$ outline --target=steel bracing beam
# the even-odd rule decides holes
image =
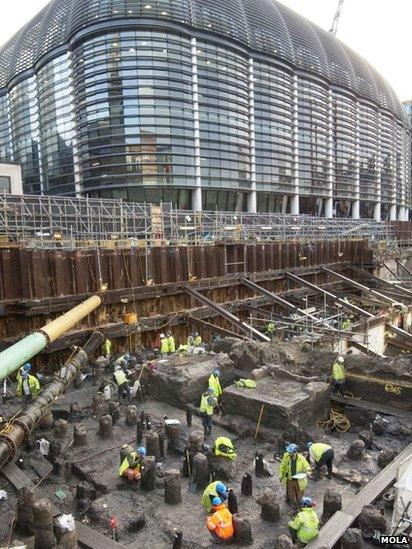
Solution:
[[[317,292],[322,294],[331,300],[336,304],[342,305],[342,308],[349,310],[363,316],[370,318],[374,318],[374,315],[365,310],[350,303],[344,299],[339,298],[334,294],[324,289],[323,288],[287,271],[286,276],[290,279]]]
[[[233,314],[220,305],[211,300],[196,290],[188,286],[187,285],[184,289],[186,293],[190,295],[196,299],[203,304],[219,313],[223,317],[227,320],[235,325],[248,336],[254,336],[261,341],[268,342],[272,340],[267,336],[252,326],[241,320]]]
[[[204,327],[212,330],[213,331],[221,333],[226,336],[244,339],[247,339],[244,335],[236,333],[221,327],[213,324],[204,320],[188,315],[187,318],[190,323],[195,323],[199,324]]]
[[[412,272],[404,265],[402,263],[399,259],[395,258],[395,260],[396,264],[402,268],[408,275],[408,276],[412,278]]]
[[[400,279],[392,281],[388,281],[378,276],[363,270],[355,266],[350,266],[350,269],[364,277],[375,281],[381,285],[387,288],[395,289],[402,292],[407,296],[411,296],[409,297],[412,298],[412,290],[405,287],[403,283]],[[387,291],[383,288],[381,288],[381,291]]]
[[[371,288],[353,280],[341,274],[326,267],[322,267],[323,271],[336,277],[346,282],[350,286],[359,290],[364,291],[373,295],[382,301],[389,304],[393,307],[397,307],[401,308],[406,306],[401,302],[395,301],[391,298]]]
[[[243,284],[247,286],[253,290],[260,293],[264,295],[278,304],[289,310],[302,315],[311,319],[317,324],[325,324],[326,327],[332,331],[337,331],[336,329],[328,325],[327,323],[315,316],[285,300],[277,295],[260,286],[246,278],[242,278],[241,280]]]

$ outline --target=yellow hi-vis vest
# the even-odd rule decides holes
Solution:
[[[319,520],[317,516],[316,511],[312,508],[303,508],[296,516],[294,520],[288,522],[288,526],[297,532],[297,536],[299,541],[304,544],[308,543],[318,535]]]
[[[111,354],[111,352],[112,344],[110,340],[106,338],[104,342],[103,343],[103,351],[106,356]]]
[[[194,345],[197,347],[201,345],[202,344],[202,340],[201,336],[197,336],[194,340]]]
[[[174,353],[175,351],[175,341],[173,336],[169,336],[167,339],[168,343],[168,350],[170,353]]]
[[[202,394],[200,406],[200,411],[204,413],[209,416],[212,416],[214,411],[216,400],[214,396],[207,392]]]
[[[214,449],[216,456],[221,456],[233,460],[235,460],[237,456],[235,450],[234,446],[232,442],[229,438],[225,437],[218,437],[215,442]],[[219,449],[223,446],[225,447],[225,451]]]
[[[332,371],[332,379],[335,381],[345,381],[345,371],[344,364],[342,363],[336,362],[333,364]]]
[[[169,343],[168,338],[165,337],[161,339],[161,346],[160,350],[161,354],[167,354],[169,350]]]
[[[123,370],[118,370],[114,372],[114,376],[117,384],[119,386],[128,381],[126,375]]]
[[[129,467],[136,468],[140,471],[140,456],[135,452],[130,452],[125,458],[119,468],[119,476],[122,476],[123,474]]]
[[[27,379],[31,397],[35,397],[39,394],[40,390],[40,384],[38,380],[35,376],[29,374]],[[16,394],[17,398],[18,397],[22,396],[23,392],[23,383],[24,381],[19,372],[16,376],[17,385]]]
[[[328,450],[332,449],[333,448],[329,445],[322,443],[314,443],[309,447],[309,452],[314,461],[318,463],[324,453]]]
[[[218,497],[219,495],[216,489],[216,487],[219,481],[214,481],[213,483],[209,484],[206,488],[203,493],[201,502],[205,509],[207,513],[210,513],[213,507],[211,501],[214,497]]]
[[[292,475],[291,470],[291,453],[286,452],[283,457],[279,469],[279,477],[280,481],[286,484],[287,480],[291,479]],[[296,467],[296,473],[308,472],[311,470],[310,466],[308,462],[303,455],[298,453],[296,460],[297,460]],[[298,480],[299,489],[303,491],[307,485],[307,477]]]
[[[209,388],[213,389],[214,394],[217,398],[218,397],[222,394],[222,391],[219,379],[218,377],[214,376],[214,374],[211,374],[209,378],[208,383]]]

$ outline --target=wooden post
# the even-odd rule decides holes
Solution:
[[[177,469],[168,469],[165,471],[164,482],[164,496],[165,502],[171,505],[175,505],[182,502],[181,487],[181,480],[180,471]]]
[[[113,423],[112,419],[110,415],[106,414],[106,415],[101,416],[99,420],[99,436],[103,438],[108,438],[112,437],[112,429]]]
[[[198,490],[206,487],[209,482],[209,476],[208,461],[206,456],[201,453],[197,453],[193,459],[193,480],[196,484]]]
[[[148,456],[143,460],[142,473],[142,477],[141,488],[145,491],[153,491],[155,487],[155,474],[156,462],[154,456]]]
[[[261,422],[264,408],[264,404],[262,404],[258,420],[256,430],[254,436],[255,440],[257,438]]]
[[[48,499],[41,499],[34,503],[33,510],[33,526],[35,537],[35,541],[34,545],[35,549],[46,549],[44,548],[52,549],[57,546],[56,539],[54,533],[54,527],[52,505]]]
[[[238,515],[233,516],[234,537],[234,541],[236,545],[244,546],[253,544],[252,529],[251,524],[249,520]]]
[[[74,427],[74,445],[79,447],[88,445],[87,444],[87,429],[85,424],[75,424]]]
[[[154,456],[156,460],[157,461],[158,461],[160,457],[159,438],[158,434],[153,431],[151,431],[146,434],[146,454],[149,456]]]

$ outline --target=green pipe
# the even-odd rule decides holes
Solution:
[[[0,353],[0,382],[12,374],[14,371],[27,362],[34,356],[44,349],[48,343],[46,335],[40,332],[35,332],[24,338]]]
[[[101,298],[95,295],[70,310],[56,319],[42,327],[37,331],[26,337],[0,353],[0,382],[9,376],[20,367],[45,348],[48,344],[53,342],[83,319],[101,304]]]

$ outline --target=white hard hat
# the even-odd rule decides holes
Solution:
[[[165,338],[165,334],[161,333],[160,336],[161,340],[163,338]]]
[[[344,361],[344,360],[343,356],[339,356],[337,360],[339,360],[337,361],[343,363]]]

